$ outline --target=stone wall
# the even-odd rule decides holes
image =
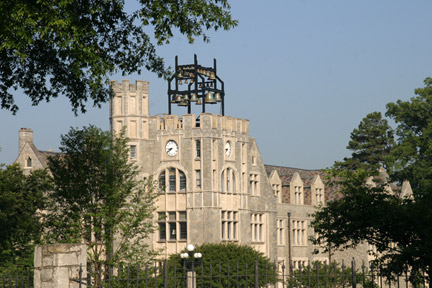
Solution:
[[[83,244],[54,244],[50,245],[38,245],[35,247],[34,260],[34,288],[72,288],[79,287],[79,283],[72,279],[78,279],[80,266],[82,263],[82,278],[86,278],[87,246]]]

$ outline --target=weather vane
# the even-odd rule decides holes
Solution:
[[[193,102],[197,105],[202,105],[202,112],[205,113],[205,108],[207,104],[214,104],[221,103],[221,109],[223,117],[224,115],[224,99],[225,95],[224,88],[224,82],[218,77],[216,67],[216,60],[215,58],[213,67],[205,67],[198,64],[197,55],[194,53],[194,64],[182,65],[178,65],[178,56],[175,57],[175,72],[173,76],[168,79],[168,114],[171,114],[171,105],[174,104],[188,108],[188,114],[191,114],[191,106]],[[174,86],[172,84],[174,80]]]

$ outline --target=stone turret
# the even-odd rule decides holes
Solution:
[[[122,83],[112,80],[111,85],[114,93],[110,102],[110,116],[111,131],[116,132],[122,131],[123,127],[127,127],[126,136],[132,139],[143,137],[142,132],[147,129],[146,127],[148,122],[147,119],[149,116],[149,102],[148,98],[149,94],[149,81],[142,81],[138,80],[135,84],[130,84],[128,80],[123,80]]]
[[[145,81],[137,80],[135,84],[130,84],[129,80],[123,80],[121,84],[117,81],[112,81],[111,84],[114,94],[111,100],[111,114],[113,117],[118,116],[140,116],[149,117],[149,104],[148,100],[149,92],[149,82]]]

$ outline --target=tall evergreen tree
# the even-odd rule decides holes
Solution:
[[[385,166],[385,160],[394,144],[393,131],[386,119],[383,119],[380,112],[373,112],[363,118],[358,127],[351,132],[350,140],[346,148],[353,152],[350,158],[344,158],[344,161],[335,163],[334,168],[348,169],[353,170],[360,168],[366,169],[371,172],[377,172],[379,167]]]
[[[376,181],[374,186],[367,184],[365,180],[371,175],[369,166],[360,166],[356,169],[340,169],[343,164],[335,165],[336,169],[330,169],[333,183],[337,185],[344,198],[336,201],[329,202],[327,206],[319,209],[314,215],[315,219],[312,224],[323,240],[327,240],[337,248],[355,247],[359,243],[365,241],[376,246],[380,263],[391,272],[402,272],[406,269],[410,269],[412,277],[418,271],[425,271],[430,280],[432,276],[432,147],[432,78],[425,78],[425,87],[414,90],[416,95],[408,101],[399,100],[395,103],[388,103],[386,116],[393,119],[397,125],[396,132],[397,139],[389,151],[384,149],[384,159],[390,164],[387,168],[392,179],[400,183],[408,179],[413,190],[413,197],[403,198],[395,191],[389,193],[390,184],[385,181]],[[381,161],[380,157],[374,158],[362,157],[364,163],[373,159]],[[358,159],[362,153],[353,154],[352,159]],[[354,148],[359,147],[356,142],[348,146]],[[371,136],[368,141],[375,143]],[[378,142],[383,144],[387,142]]]

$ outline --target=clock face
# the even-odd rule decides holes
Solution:
[[[231,152],[231,144],[228,140],[225,145],[225,152],[226,156],[230,156]]]
[[[165,150],[167,155],[170,156],[175,156],[177,154],[178,150],[178,144],[173,140],[169,140],[166,144]]]

